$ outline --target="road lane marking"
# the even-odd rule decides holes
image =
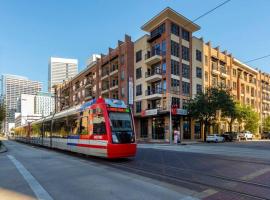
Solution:
[[[20,173],[24,178],[27,182],[35,194],[38,199],[41,200],[53,200],[53,199],[48,193],[39,183],[31,174],[22,164],[11,155],[7,155],[7,156],[13,163],[16,167]]]
[[[246,181],[251,180],[261,175],[265,174],[265,173],[270,171],[270,168],[265,168],[260,170],[259,170],[245,176],[241,177],[241,180],[245,180]]]

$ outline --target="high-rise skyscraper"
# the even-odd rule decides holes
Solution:
[[[52,93],[54,93],[54,89],[53,86],[71,78],[73,78],[77,73],[78,75],[78,61],[77,59],[73,59],[61,58],[51,57],[49,62],[48,77],[48,91]]]
[[[35,95],[42,90],[42,86],[41,82],[29,80],[28,78],[21,76],[5,74],[3,75],[2,76],[2,88],[1,86],[2,91],[1,94],[3,95],[3,99],[5,104],[7,113],[4,128],[6,133],[8,130],[8,124],[10,123],[14,123],[15,121],[15,114],[17,107],[17,102],[18,98],[20,98],[21,94],[26,94]]]

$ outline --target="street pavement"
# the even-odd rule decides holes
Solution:
[[[211,144],[173,145],[159,144],[139,144],[136,158],[120,160],[115,162],[99,162],[100,159],[41,148],[10,141],[3,141],[8,148],[8,152],[0,154],[0,199],[67,199],[173,199],[206,199],[212,200],[219,199],[223,200],[230,199],[255,199],[259,197],[263,199],[270,199],[270,142],[242,142]]]
[[[87,159],[80,158],[80,157],[42,148],[39,148],[11,141],[3,141],[8,149],[8,152],[0,154],[0,200],[10,199],[14,200],[42,199],[61,199],[65,200],[72,199],[152,199],[198,199],[189,195],[195,195],[194,191],[172,185],[148,178],[126,172],[91,161],[91,158]]]
[[[152,149],[156,149],[172,151],[185,152],[189,152],[206,154],[217,155],[223,156],[238,157],[255,160],[258,159],[262,159],[266,161],[270,161],[270,140],[268,141],[247,141],[237,142],[215,143],[199,143],[191,145],[180,145],[158,144],[139,144],[138,146],[139,148]]]

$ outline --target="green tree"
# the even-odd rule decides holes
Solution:
[[[239,102],[233,102],[233,104],[229,107],[228,108],[228,109],[223,111],[223,116],[226,117],[227,117],[227,121],[229,125],[229,130],[231,133],[232,129],[233,124],[236,120],[240,122],[241,120],[242,122],[243,116],[242,118],[241,106]]]
[[[1,128],[2,122],[3,122],[6,116],[6,109],[4,103],[0,103],[0,130]]]
[[[270,132],[270,116],[266,117],[263,121],[263,131],[266,132]]]
[[[190,101],[188,108],[188,112],[190,116],[201,121],[204,125],[204,140],[206,140],[206,136],[209,130],[209,128],[216,118],[218,113],[216,112],[221,111],[223,117],[227,117],[231,115],[234,111],[235,109],[233,100],[228,91],[225,90],[221,88],[208,88],[204,93],[198,94],[195,98]]]
[[[255,133],[257,130],[259,126],[259,117],[258,113],[253,110],[250,106],[244,106],[244,110],[245,114],[243,115],[245,116],[244,119],[245,126],[244,124],[245,130],[252,131],[250,132]]]

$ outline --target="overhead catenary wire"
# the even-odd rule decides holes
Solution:
[[[190,22],[183,26],[186,27],[198,20],[202,18],[211,13],[217,9],[230,2],[232,0],[227,0],[223,2],[210,10],[199,16]]]
[[[253,59],[245,61],[244,63],[248,63],[259,60],[269,57],[270,57],[270,54],[267,55]]]

